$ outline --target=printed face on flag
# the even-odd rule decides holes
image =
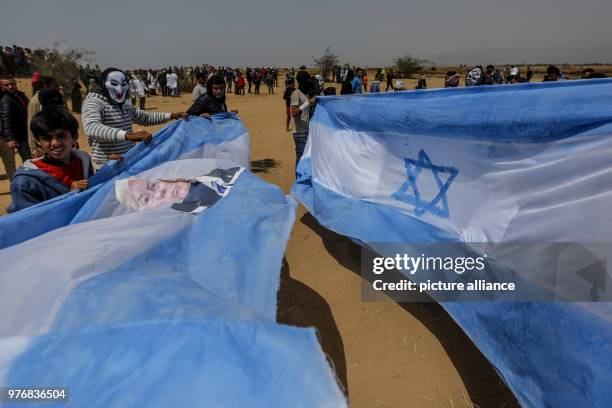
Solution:
[[[154,182],[136,178],[131,178],[122,183],[117,182],[117,198],[123,204],[135,210],[151,209],[163,206],[182,202],[189,193],[191,182],[187,180],[158,180]]]
[[[158,208],[168,206],[177,211],[188,212],[196,214],[213,205],[221,198],[227,195],[237,179],[244,170],[241,166],[228,169],[215,169],[205,175],[194,178],[155,179],[151,180],[135,177],[115,181],[115,195],[118,202],[135,211]]]

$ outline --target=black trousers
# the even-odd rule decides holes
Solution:
[[[17,144],[17,149],[20,156],[23,162],[32,158],[31,153],[27,137],[24,137],[26,138],[16,140]]]

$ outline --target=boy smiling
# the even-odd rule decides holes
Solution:
[[[14,212],[53,198],[73,190],[85,190],[88,185],[88,179],[93,173],[90,156],[86,153],[75,149],[75,145],[78,137],[78,122],[65,108],[58,106],[48,106],[33,117],[30,127],[36,141],[44,153],[43,158],[27,161],[17,171],[11,186],[12,203],[7,211]]]

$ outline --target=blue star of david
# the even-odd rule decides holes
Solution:
[[[442,218],[449,218],[449,213],[448,202],[446,194],[452,182],[458,174],[458,169],[448,166],[441,166],[433,165],[430,159],[424,150],[420,150],[418,156],[418,160],[404,158],[404,164],[408,178],[402,185],[397,192],[393,193],[391,197],[400,201],[413,205],[415,214],[419,216],[429,212]],[[430,171],[439,189],[439,193],[430,201],[422,200],[416,181],[418,177],[423,171]],[[443,172],[449,174],[446,182],[442,182],[440,176]]]

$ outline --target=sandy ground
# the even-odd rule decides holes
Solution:
[[[500,380],[493,368],[440,306],[434,303],[365,302],[361,300],[359,268],[360,249],[347,239],[323,228],[300,206],[285,257],[279,300],[278,318],[280,322],[298,326],[313,326],[318,329],[323,349],[328,356],[348,397],[352,407],[498,407],[508,408],[518,406],[513,396]],[[294,177],[294,146],[291,134],[284,129],[285,114],[281,88],[276,88],[275,93],[269,96],[262,85],[262,95],[228,96],[228,109],[237,109],[250,134],[252,159],[260,177],[289,193]],[[168,112],[185,110],[191,105],[191,94],[184,94],[177,98],[152,97],[147,100],[147,109]],[[10,202],[9,185],[0,162],[0,215]],[[430,87],[442,86],[442,78],[427,79]],[[19,80],[20,90],[32,94],[27,81]],[[415,81],[405,81],[405,88],[413,90]],[[87,145],[81,128],[80,145]],[[161,126],[147,129],[155,131]]]

